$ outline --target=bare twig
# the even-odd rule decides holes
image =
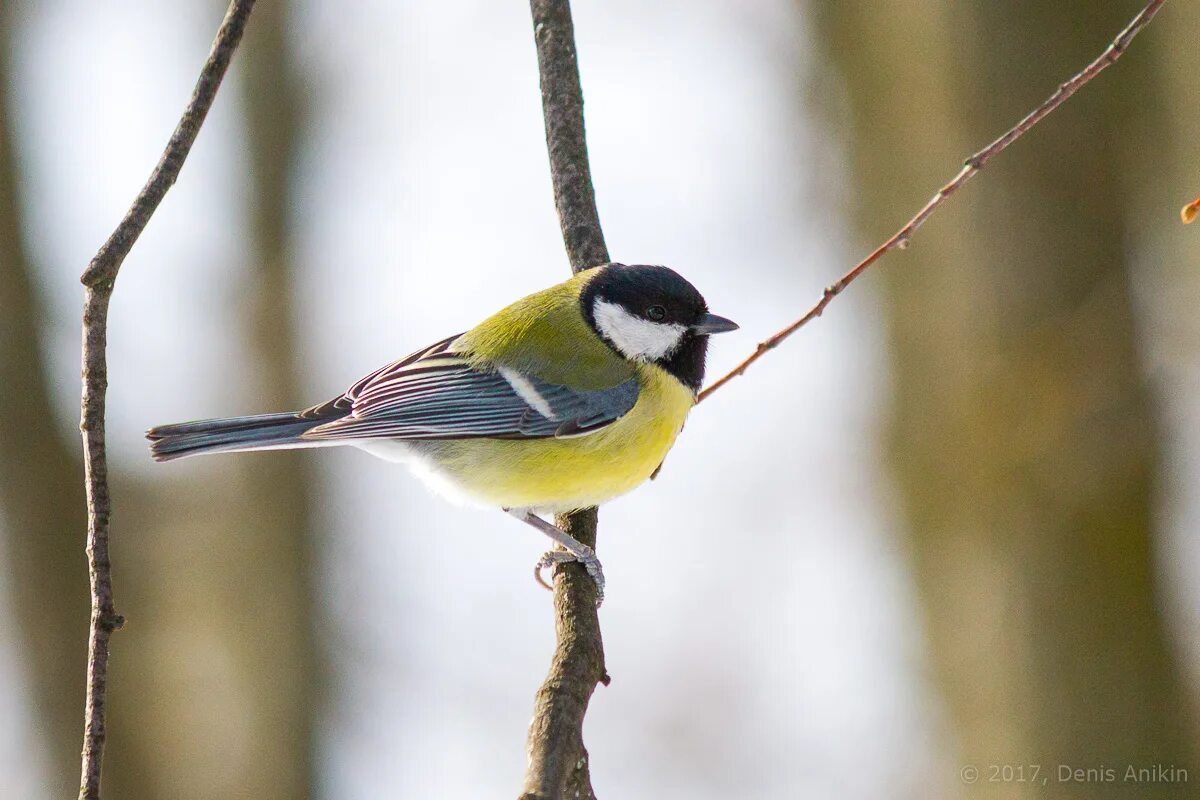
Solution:
[[[594,584],[582,568],[557,569],[554,600],[557,645],[547,678],[537,694],[528,739],[528,761],[521,800],[556,800],[561,797],[593,799],[587,753],[582,740],[582,725],[589,701],[597,683],[607,680]],[[538,58],[545,129],[555,200],[565,245],[573,272],[608,262],[609,258],[596,208],[585,139],[582,98],[569,0],[530,0]],[[596,547],[597,510],[592,508],[555,518],[557,525],[588,546]]]
[[[92,260],[81,278],[86,288],[83,314],[82,395],[81,429],[84,449],[88,520],[87,547],[92,598],[80,794],[81,800],[99,800],[102,756],[105,738],[105,698],[110,634],[124,623],[114,606],[109,555],[109,524],[111,509],[107,478],[105,420],[107,314],[115,280],[121,265],[177,177],[201,127],[243,33],[255,0],[232,0],[188,104],[154,171],[120,224]]]
[[[834,283],[825,289],[819,301],[800,318],[758,345],[750,355],[733,369],[706,388],[699,395],[698,402],[703,400],[737,376],[741,375],[756,361],[804,326],[822,314],[828,304],[852,282],[891,249],[905,249],[913,234],[947,199],[986,166],[989,161],[1006,149],[1122,55],[1134,37],[1144,29],[1166,0],[1151,0],[1116,37],[1100,56],[1063,84],[1045,101],[992,143],[967,159],[958,174],[944,186],[899,230]]]

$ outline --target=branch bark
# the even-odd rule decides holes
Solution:
[[[557,646],[547,677],[537,694],[528,737],[528,763],[521,800],[555,800],[562,797],[587,799],[595,796],[591,786],[588,756],[582,740],[582,727],[588,704],[597,683],[608,683],[594,585],[581,566],[571,565],[556,570],[554,601]],[[545,130],[556,207],[571,268],[575,273],[610,261],[596,207],[585,138],[582,96],[569,0],[530,0],[538,59]],[[556,517],[555,523],[587,546],[597,547],[597,509],[592,508]]]
[[[105,739],[105,697],[110,636],[125,620],[115,611],[109,554],[109,526],[111,511],[106,465],[105,418],[107,317],[114,284],[121,265],[178,176],[205,119],[245,28],[255,0],[233,0],[219,29],[192,96],[155,169],[123,219],[92,260],[81,278],[86,288],[82,328],[82,376],[81,429],[83,441],[88,521],[87,544],[91,597],[91,610],[80,794],[81,800],[99,800],[102,758]]]
[[[834,283],[825,289],[819,301],[800,318],[757,345],[756,349],[732,370],[699,393],[698,403],[733,379],[741,375],[756,361],[804,326],[821,315],[830,302],[865,271],[892,249],[905,249],[916,230],[953,194],[984,168],[990,160],[1005,150],[1121,56],[1136,35],[1146,27],[1166,0],[1151,0],[1116,37],[1102,54],[1063,84],[1045,101],[989,145],[965,160],[959,173],[935,194],[905,225]]]

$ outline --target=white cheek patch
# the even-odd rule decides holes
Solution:
[[[621,305],[596,298],[593,307],[593,316],[598,330],[627,358],[644,361],[659,360],[671,354],[679,345],[686,331],[684,326],[674,323],[661,323],[633,316]]]

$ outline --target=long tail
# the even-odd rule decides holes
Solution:
[[[301,435],[310,429],[331,420],[328,416],[314,416],[309,413],[278,413],[273,414],[214,419],[160,426],[150,429],[145,435],[151,443],[151,454],[155,461],[166,461],[204,453],[319,446],[330,442],[302,440]]]

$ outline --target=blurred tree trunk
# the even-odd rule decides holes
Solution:
[[[256,562],[247,578],[254,583],[261,568],[271,571],[270,587],[248,585],[244,601],[265,611],[247,645],[261,658],[256,690],[266,709],[278,767],[260,798],[301,799],[314,795],[315,721],[322,707],[321,668],[315,633],[318,625],[313,501],[318,491],[309,453],[287,451],[251,456],[243,465],[252,510],[245,530],[254,532]],[[244,46],[246,84],[245,111],[254,187],[250,208],[256,265],[246,288],[247,335],[256,372],[255,399],[265,409],[297,409],[309,404],[300,382],[303,347],[297,308],[298,278],[292,259],[292,226],[299,144],[304,121],[297,62],[288,42],[290,2],[260,5]],[[266,636],[279,643],[279,651],[264,657],[258,648]]]
[[[995,162],[916,236],[912,249],[889,256],[875,276],[884,283],[894,370],[890,433],[891,461],[905,516],[933,662],[962,764],[1041,764],[1050,785],[980,783],[975,790],[984,797],[1127,797],[1128,784],[1058,783],[1058,765],[1086,768],[1157,764],[1194,765],[1188,743],[1188,703],[1165,633],[1161,582],[1154,562],[1154,502],[1160,462],[1157,412],[1143,378],[1130,285],[1130,187],[1139,181],[1134,153],[1149,144],[1137,117],[1154,83],[1150,70],[1152,28],[1125,59]],[[873,243],[899,226],[975,150],[998,135],[1098,53],[1140,5],[1103,0],[919,2],[853,0],[810,4],[819,41],[838,76],[823,95],[844,99],[849,145],[862,236]],[[1176,795],[1181,787],[1160,785],[1145,791]]]
[[[89,607],[84,540],[86,521],[78,438],[56,422],[50,395],[50,379],[39,343],[43,314],[21,223],[18,171],[11,112],[12,92],[6,82],[11,73],[8,62],[16,35],[15,8],[10,4],[0,8],[0,393],[0,534],[5,535],[6,579],[10,592],[10,620],[19,630],[25,655],[23,662],[34,691],[32,705],[47,752],[48,792],[55,797],[71,797],[77,792]],[[55,391],[78,392],[77,386],[56,387]]]
[[[1200,375],[1200,319],[1196,303],[1200,295],[1200,221],[1187,226],[1180,223],[1177,208],[1200,194],[1200,93],[1197,89],[1196,41],[1200,41],[1200,5],[1182,4],[1169,8],[1151,54],[1155,78],[1133,120],[1143,131],[1134,161],[1141,179],[1131,200],[1130,224],[1137,231],[1139,251],[1138,289],[1152,315],[1145,343],[1146,359],[1167,413],[1167,458],[1171,467],[1161,516],[1171,535],[1160,548],[1159,561],[1174,580],[1175,630],[1188,669],[1193,708],[1197,708],[1197,691],[1200,687],[1200,587],[1195,586],[1194,569],[1200,550],[1196,535],[1200,527]],[[1193,718],[1193,729],[1200,735],[1200,719]]]
[[[296,800],[314,795],[314,720],[321,707],[315,639],[312,503],[314,483],[307,457],[295,451],[214,457],[154,469],[152,487],[122,485],[115,504],[129,531],[114,543],[114,562],[123,574],[119,600],[130,621],[115,644],[111,745],[106,762],[107,795],[122,799],[223,800],[232,796],[269,800]],[[301,119],[297,103],[295,67],[288,48],[286,2],[258,5],[232,72],[231,92],[240,87],[245,131],[234,147],[247,168],[248,270],[240,286],[232,287],[222,319],[239,320],[248,364],[210,377],[228,387],[228,405],[212,409],[213,415],[298,408],[305,404],[297,385],[295,277],[290,255],[292,178]]]

